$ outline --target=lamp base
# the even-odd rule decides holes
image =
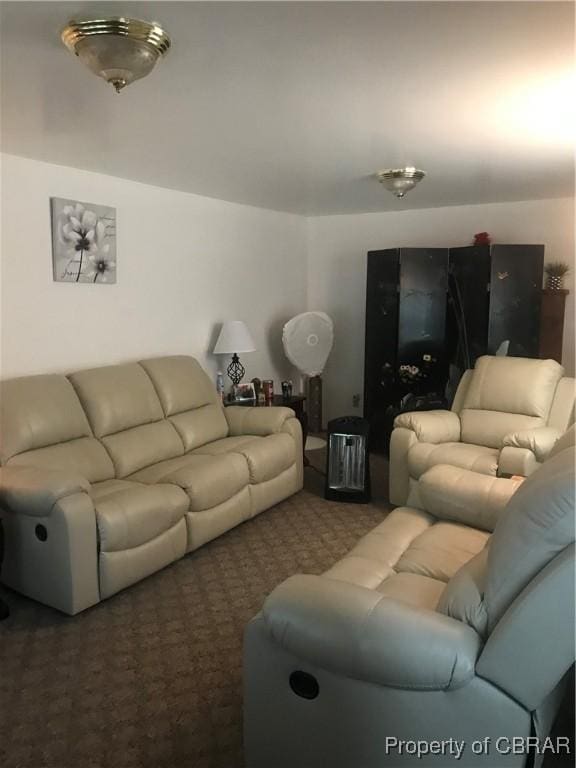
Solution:
[[[234,353],[230,364],[227,369],[227,375],[231,380],[234,386],[238,386],[242,379],[245,374],[245,369],[240,362],[238,355]]]

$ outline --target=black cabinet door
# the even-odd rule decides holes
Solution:
[[[478,357],[487,354],[488,346],[488,333],[491,261],[490,246],[469,246],[449,249],[449,278],[446,343],[448,359],[461,371],[473,366]]]
[[[419,248],[415,249],[401,249],[400,264],[398,339],[398,375],[407,392],[426,393],[444,388],[447,364],[445,353],[446,301],[448,278],[448,248]]]
[[[509,356],[538,357],[539,348],[540,310],[544,255],[544,246],[534,245],[494,245],[491,249],[491,274],[490,307],[488,335],[488,354],[494,354],[504,342],[508,342],[508,352]]]
[[[379,447],[379,437],[383,435],[386,409],[396,396],[396,380],[395,373],[397,365],[399,254],[397,249],[368,252],[366,299],[365,352],[364,385],[364,415],[370,422],[372,444]]]
[[[446,316],[447,249],[421,249],[392,249],[369,252],[367,272],[364,399],[364,415],[370,421],[371,445],[374,450],[387,450],[391,426],[391,406],[396,408],[406,394],[418,395],[443,391],[446,379],[446,360],[444,352],[444,340]]]

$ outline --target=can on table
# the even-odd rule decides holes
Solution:
[[[274,393],[274,389],[273,380],[263,380],[262,387],[266,401],[270,403],[273,399]]]

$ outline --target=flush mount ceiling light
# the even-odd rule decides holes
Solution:
[[[117,92],[134,81],[144,77],[150,73],[159,57],[165,55],[171,44],[170,38],[160,25],[156,23],[122,17],[113,17],[86,21],[70,21],[62,31],[61,38],[68,49],[82,60],[92,72],[114,86]]]
[[[398,198],[403,198],[405,194],[415,187],[417,183],[423,179],[426,175],[424,171],[411,167],[406,167],[399,169],[387,169],[377,172],[377,178],[385,187],[388,190]]]

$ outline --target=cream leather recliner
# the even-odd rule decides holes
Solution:
[[[527,737],[534,735],[540,739],[535,765],[540,765],[547,736],[565,690],[566,674],[574,660],[574,449],[563,445],[525,482],[483,476],[465,469],[439,465],[427,471],[420,481],[423,509],[396,508],[342,560],[322,576],[300,575],[289,578],[269,596],[261,613],[246,627],[244,659],[244,713],[247,768],[375,768],[471,766],[518,767],[529,765]]]
[[[40,375],[4,381],[1,385],[0,507],[5,534],[5,556],[1,576],[3,583],[26,595],[73,615],[156,571],[301,489],[303,481],[302,429],[290,408],[223,407],[209,378],[193,358],[178,355],[81,371],[70,375]]]
[[[392,504],[401,505],[407,502],[414,484],[425,471],[436,464],[447,464],[469,469],[487,475],[529,475],[540,466],[556,441],[573,422],[576,397],[575,380],[564,376],[564,368],[553,360],[485,356],[478,359],[474,369],[466,372],[459,385],[451,410],[403,413],[395,419],[390,445],[389,497]]]

